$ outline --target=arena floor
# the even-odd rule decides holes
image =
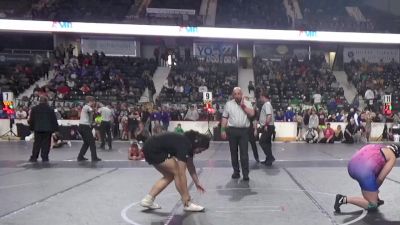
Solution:
[[[122,225],[126,224],[141,225],[158,225],[162,224],[177,225],[225,225],[262,224],[291,225],[295,224],[314,225],[344,224],[367,225],[377,224],[381,225],[400,224],[400,171],[398,167],[394,168],[388,179],[381,188],[381,198],[385,200],[385,205],[381,206],[377,213],[369,213],[356,207],[347,205],[342,206],[342,214],[335,214],[333,208],[335,193],[360,195],[358,184],[348,176],[346,166],[347,159],[356,151],[359,145],[349,145],[337,144],[331,145],[284,143],[274,143],[273,147],[277,160],[273,167],[266,167],[251,160],[250,182],[237,181],[230,178],[232,171],[229,158],[228,144],[223,142],[212,143],[211,148],[196,158],[200,179],[208,191],[204,194],[198,194],[192,184],[190,184],[192,196],[196,202],[206,207],[206,211],[201,213],[187,213],[183,212],[179,197],[172,184],[156,200],[164,208],[154,211],[144,210],[137,204],[160,175],[143,161],[132,162],[127,160],[128,143],[114,143],[115,151],[99,151],[99,155],[104,161],[97,163],[86,162],[80,163],[75,161],[81,142],[74,142],[71,148],[52,150],[49,164],[31,164],[26,162],[30,155],[32,143],[18,142],[0,142],[0,225],[73,225]]]

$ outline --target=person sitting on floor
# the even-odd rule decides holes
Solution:
[[[308,143],[312,142],[313,143],[317,143],[318,139],[318,134],[317,130],[313,128],[309,128],[305,133],[304,136],[304,140]]]
[[[131,160],[140,160],[144,159],[144,154],[142,150],[143,149],[140,149],[138,144],[137,142],[133,142],[130,147],[129,150],[128,159]]]
[[[340,141],[340,143],[343,139],[343,132],[341,128],[341,125],[338,125],[336,130],[335,133],[334,141]]]
[[[184,130],[182,128],[180,123],[178,123],[174,130],[176,132],[174,133],[183,134],[184,132]]]
[[[326,128],[324,131],[324,137],[318,142],[321,143],[334,143],[335,133],[335,131],[330,127],[330,123],[327,123]]]
[[[71,141],[67,141],[63,140],[62,135],[61,136],[60,132],[54,132],[52,135],[52,148],[60,148],[64,146],[64,145],[68,145],[69,147],[73,146],[71,144]]]

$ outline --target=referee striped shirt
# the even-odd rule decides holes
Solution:
[[[233,99],[232,99],[225,104],[224,111],[222,115],[223,117],[228,119],[227,127],[231,127],[242,128],[247,128],[250,126],[250,122],[248,118],[248,116],[237,102]],[[244,103],[245,104],[247,108],[253,108],[250,102],[245,100]]]
[[[262,126],[267,125],[274,125],[274,119],[275,121],[273,110],[273,108],[270,101],[266,101],[262,107],[260,114],[259,120],[259,124]],[[270,124],[266,124],[265,125],[268,114],[272,116],[272,118],[269,123]]]

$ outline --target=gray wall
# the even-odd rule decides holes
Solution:
[[[383,11],[388,12],[395,15],[400,16],[400,0],[366,0],[366,4]]]

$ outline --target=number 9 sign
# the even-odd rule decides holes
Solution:
[[[203,92],[203,101],[204,103],[208,102],[212,102],[212,92]]]

